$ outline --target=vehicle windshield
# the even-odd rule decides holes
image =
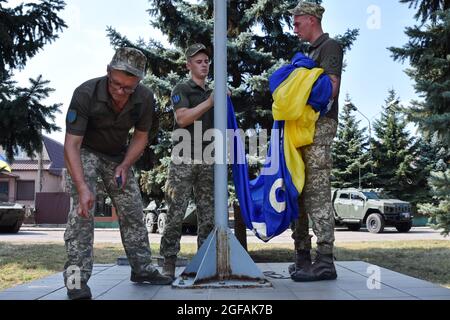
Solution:
[[[378,200],[380,199],[378,195],[374,192],[363,192],[363,193],[367,199],[373,199]]]

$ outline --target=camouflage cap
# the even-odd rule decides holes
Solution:
[[[196,43],[188,47],[188,48],[185,53],[187,59],[192,57],[194,56],[201,51],[203,51],[209,56],[206,46],[200,43]]]
[[[305,1],[301,0],[298,4],[294,9],[289,10],[290,13],[294,15],[310,15],[316,17],[320,20],[322,20],[323,15],[325,11],[325,8],[320,5],[313,2]]]
[[[113,58],[109,66],[111,68],[117,70],[125,71],[135,76],[140,78],[144,78],[146,65],[147,60],[144,54],[139,50],[133,48],[126,47],[117,49]]]

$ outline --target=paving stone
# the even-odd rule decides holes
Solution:
[[[352,295],[348,293],[343,290],[324,290],[322,291],[318,291],[298,292],[294,292],[295,296],[300,300],[356,300],[356,298]]]
[[[395,289],[386,287],[382,287],[382,289],[377,289],[369,290],[371,289],[359,290],[347,290],[349,293],[359,299],[363,300],[373,298],[387,298],[406,297],[410,296],[412,297],[414,296],[408,294],[408,293]]]
[[[442,287],[426,288],[422,287],[419,287],[415,288],[405,288],[401,290],[404,291],[413,296],[421,298],[422,297],[444,296],[448,296],[450,299],[450,289],[449,289]]]
[[[319,300],[323,299],[336,300],[389,300],[393,299],[404,300],[425,299],[435,300],[439,299],[450,300],[450,290],[425,281],[401,274],[384,268],[380,268],[381,276],[380,290],[369,290],[367,282],[371,274],[366,271],[371,265],[364,262],[350,262],[340,261],[336,263],[338,275],[338,280],[302,283],[292,281],[287,274],[288,263],[270,263],[258,264],[258,268],[262,271],[270,271],[275,278],[267,277],[273,286],[269,288],[251,288],[237,289],[233,288],[213,289],[181,289],[168,286],[154,286],[147,284],[135,284],[129,281],[131,271],[129,266],[105,265],[94,265],[93,274],[89,282],[94,299],[105,300],[238,300],[274,300],[278,299],[285,300],[293,299],[306,300]],[[67,300],[66,289],[63,285],[62,272],[53,275],[0,292],[0,300],[32,300],[36,299],[49,300]],[[184,266],[176,269],[177,275],[184,271]]]

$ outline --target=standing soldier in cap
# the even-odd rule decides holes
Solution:
[[[306,168],[306,179],[304,188],[299,200],[300,211],[298,220],[293,226],[293,238],[295,242],[296,258],[295,263],[289,267],[292,280],[301,282],[325,280],[332,280],[337,278],[336,270],[334,264],[333,248],[334,244],[334,217],[332,207],[330,177],[332,167],[331,144],[336,134],[338,121],[338,102],[343,60],[343,50],[338,42],[330,38],[328,34],[323,32],[321,24],[323,14],[325,10],[322,6],[312,2],[302,1],[290,12],[294,17],[294,31],[301,40],[309,42],[311,46],[308,54],[330,78],[332,83],[332,99],[329,112],[318,120],[313,144],[302,148],[302,153]],[[317,238],[317,255],[315,261],[311,264],[311,237],[308,225],[308,215],[312,222],[313,230]]]
[[[190,72],[191,77],[188,81],[179,83],[172,91],[172,105],[175,115],[174,131],[184,129],[189,133],[191,140],[191,152],[182,156],[175,154],[175,147],[172,151],[172,161],[169,168],[168,177],[166,185],[166,200],[168,207],[167,221],[161,240],[160,254],[164,257],[163,274],[174,278],[177,255],[180,250],[180,241],[182,230],[182,223],[192,191],[196,206],[198,225],[198,234],[197,243],[199,249],[214,227],[214,185],[213,181],[214,175],[214,165],[203,162],[202,155],[207,144],[201,141],[194,141],[194,131],[201,131],[202,137],[206,130],[214,128],[214,112],[213,107],[214,101],[212,91],[206,84],[206,80],[209,73],[210,63],[208,51],[203,44],[193,44],[186,50],[187,68]],[[177,142],[173,141],[174,147]]]
[[[123,244],[132,269],[130,281],[135,282],[146,282],[157,285],[166,285],[172,282],[172,278],[161,275],[151,263],[151,255],[148,237],[143,218],[143,209],[140,190],[131,168],[141,155],[148,142],[148,132],[154,119],[154,102],[153,93],[139,82],[145,77],[146,58],[141,51],[131,48],[119,48],[107,68],[107,76],[89,80],[75,90],[66,118],[66,133],[64,150],[66,163],[70,175],[71,195],[71,208],[64,237],[68,259],[65,265],[64,277],[69,299],[91,299],[91,293],[87,283],[92,273],[93,263],[94,209],[97,179],[101,179],[117,211]],[[126,145],[129,132],[134,127],[134,132],[129,146]]]

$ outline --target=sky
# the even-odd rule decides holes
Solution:
[[[67,7],[60,15],[68,26],[54,43],[48,44],[28,62],[25,68],[15,74],[15,80],[22,86],[27,85],[29,78],[35,78],[41,74],[55,90],[45,102],[49,104],[62,102],[61,113],[56,116],[56,123],[63,130],[46,135],[60,142],[64,142],[65,117],[74,89],[87,80],[105,75],[107,66],[114,53],[106,34],[106,26],[111,26],[134,42],[142,37],[145,41],[154,38],[167,45],[167,41],[161,33],[150,26],[150,15],[146,12],[149,7],[148,0],[134,0],[130,1],[118,0],[66,0]],[[347,68],[342,77],[340,103],[341,107],[348,92],[354,105],[373,123],[379,116],[390,89],[395,89],[403,105],[407,106],[411,100],[418,98],[413,86],[414,84],[404,72],[408,65],[393,61],[387,48],[392,46],[401,47],[409,40],[404,33],[405,28],[416,23],[413,17],[415,10],[394,0],[324,0],[323,5],[326,9],[323,21],[323,29],[333,37],[344,33],[347,29],[360,28],[360,34],[353,46],[346,56]],[[363,127],[368,127],[368,120],[356,113]],[[8,5],[13,6],[23,2],[37,2],[31,1],[9,0]],[[414,129],[410,126],[410,130],[414,133]]]

